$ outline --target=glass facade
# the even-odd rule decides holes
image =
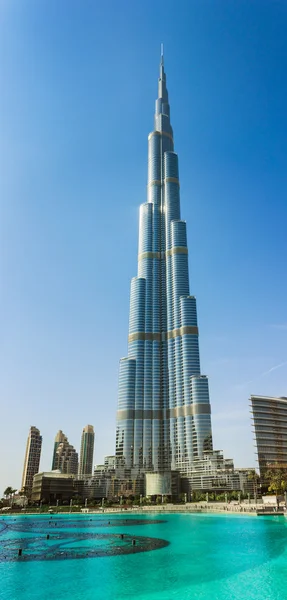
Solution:
[[[116,449],[117,466],[154,471],[178,470],[183,473],[190,472],[193,458],[200,456],[207,450],[212,450],[212,439],[208,381],[200,372],[196,299],[190,295],[186,222],[181,220],[178,157],[174,151],[173,132],[170,122],[170,111],[164,66],[162,56],[155,114],[154,130],[148,137],[148,169],[147,202],[140,206],[138,265],[138,274],[131,282],[128,356],[120,361],[118,409],[117,416]]]
[[[79,467],[79,476],[88,475],[92,475],[93,471],[94,442],[95,435],[94,433],[94,429],[92,425],[86,425],[83,429],[81,440],[81,445]]]
[[[287,467],[287,398],[280,398],[257,396],[251,396],[251,405],[259,467],[261,477],[264,476],[265,471],[270,467],[277,464],[286,469]]]

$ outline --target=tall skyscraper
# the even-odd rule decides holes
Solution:
[[[251,403],[252,415],[257,449],[259,468],[261,477],[264,477],[265,471],[277,465],[286,469],[287,467],[287,398],[256,396],[252,395],[250,399]]]
[[[59,444],[64,443],[68,441],[67,437],[65,435],[62,430],[59,430],[55,437],[54,444],[53,456],[52,463],[52,470],[55,470],[56,468],[57,457],[56,455]]]
[[[79,475],[92,475],[93,471],[93,466],[94,444],[94,437],[95,439],[94,429],[92,425],[86,425],[83,429],[81,440],[80,460],[79,467]]]
[[[21,488],[28,496],[31,494],[33,483],[33,478],[36,473],[38,473],[39,469],[40,460],[42,444],[42,437],[39,430],[35,426],[31,426],[30,429],[27,441],[26,448]]]
[[[177,470],[184,474],[189,474],[193,459],[202,456],[204,450],[212,450],[212,437],[208,379],[200,371],[196,298],[190,294],[189,282],[186,222],[181,219],[178,165],[178,157],[174,151],[173,132],[170,121],[170,110],[162,55],[155,112],[154,130],[148,137],[148,169],[147,202],[140,206],[138,262],[138,273],[131,283],[128,354],[120,363],[116,442],[116,465],[128,468],[138,467],[144,471],[156,471]]]
[[[69,474],[73,474],[77,475],[78,471],[78,454],[75,449],[68,441],[68,438],[60,429],[55,438],[54,447],[52,466],[52,470],[59,470],[63,473]]]

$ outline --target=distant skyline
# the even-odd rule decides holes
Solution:
[[[82,428],[87,422],[94,425],[97,442],[94,463],[115,452],[115,426],[119,357],[126,354],[130,279],[136,271],[138,205],[146,200],[147,162],[147,135],[151,130],[161,43],[164,47],[176,148],[180,158],[181,206],[187,225],[191,292],[197,296],[202,372],[209,376],[214,446],[242,467],[256,464],[249,411],[249,394],[287,396],[286,225],[287,160],[286,141],[287,4],[281,2],[237,0],[181,0],[171,12],[162,0],[138,5],[130,0],[105,6],[88,1],[26,0],[1,1],[0,33],[0,81],[3,92],[0,99],[0,182],[1,238],[0,268],[1,304],[0,395],[1,399],[0,448],[5,461],[0,468],[0,496],[7,485],[20,488],[27,435],[32,424],[39,428],[43,439],[40,470],[50,470],[54,436],[60,427],[79,453]],[[6,455],[11,425],[15,441],[13,451]]]

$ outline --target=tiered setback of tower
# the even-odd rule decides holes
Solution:
[[[212,438],[208,380],[200,371],[196,298],[190,295],[189,284],[187,239],[185,221],[181,220],[178,166],[178,158],[174,148],[165,72],[162,57],[155,115],[155,128],[148,138],[148,173],[147,202],[140,206],[138,275],[132,279],[131,286],[128,346],[128,356],[120,360],[119,387],[116,441],[116,454],[117,466],[154,471],[178,470],[183,474],[190,473],[193,459],[202,456],[204,451],[212,450]]]
[[[67,436],[60,429],[55,438],[54,447],[53,459],[52,466],[52,470],[58,470],[62,473],[71,474],[77,475],[78,471],[78,454],[73,446],[69,442]]]

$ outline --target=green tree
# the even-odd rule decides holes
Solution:
[[[8,499],[9,497],[10,499],[12,495],[13,496],[16,491],[16,489],[14,489],[10,486],[6,488],[4,492],[4,496]]]
[[[73,499],[73,503],[76,505],[81,505],[83,504],[83,500],[81,496],[77,495],[75,495]]]
[[[247,476],[249,481],[253,482],[253,490],[254,498],[256,498],[258,489],[259,479],[260,479],[258,474],[256,473],[255,469],[253,469],[249,471]]]
[[[4,493],[4,497],[11,502],[12,499],[13,501],[13,497],[16,491],[16,489],[15,489],[10,486],[9,486],[5,489]]]
[[[268,484],[268,490],[271,492],[275,492],[277,498],[280,493],[284,493],[287,489],[287,469],[282,467],[279,465],[274,465],[274,467],[268,469],[265,473],[265,479]]]

